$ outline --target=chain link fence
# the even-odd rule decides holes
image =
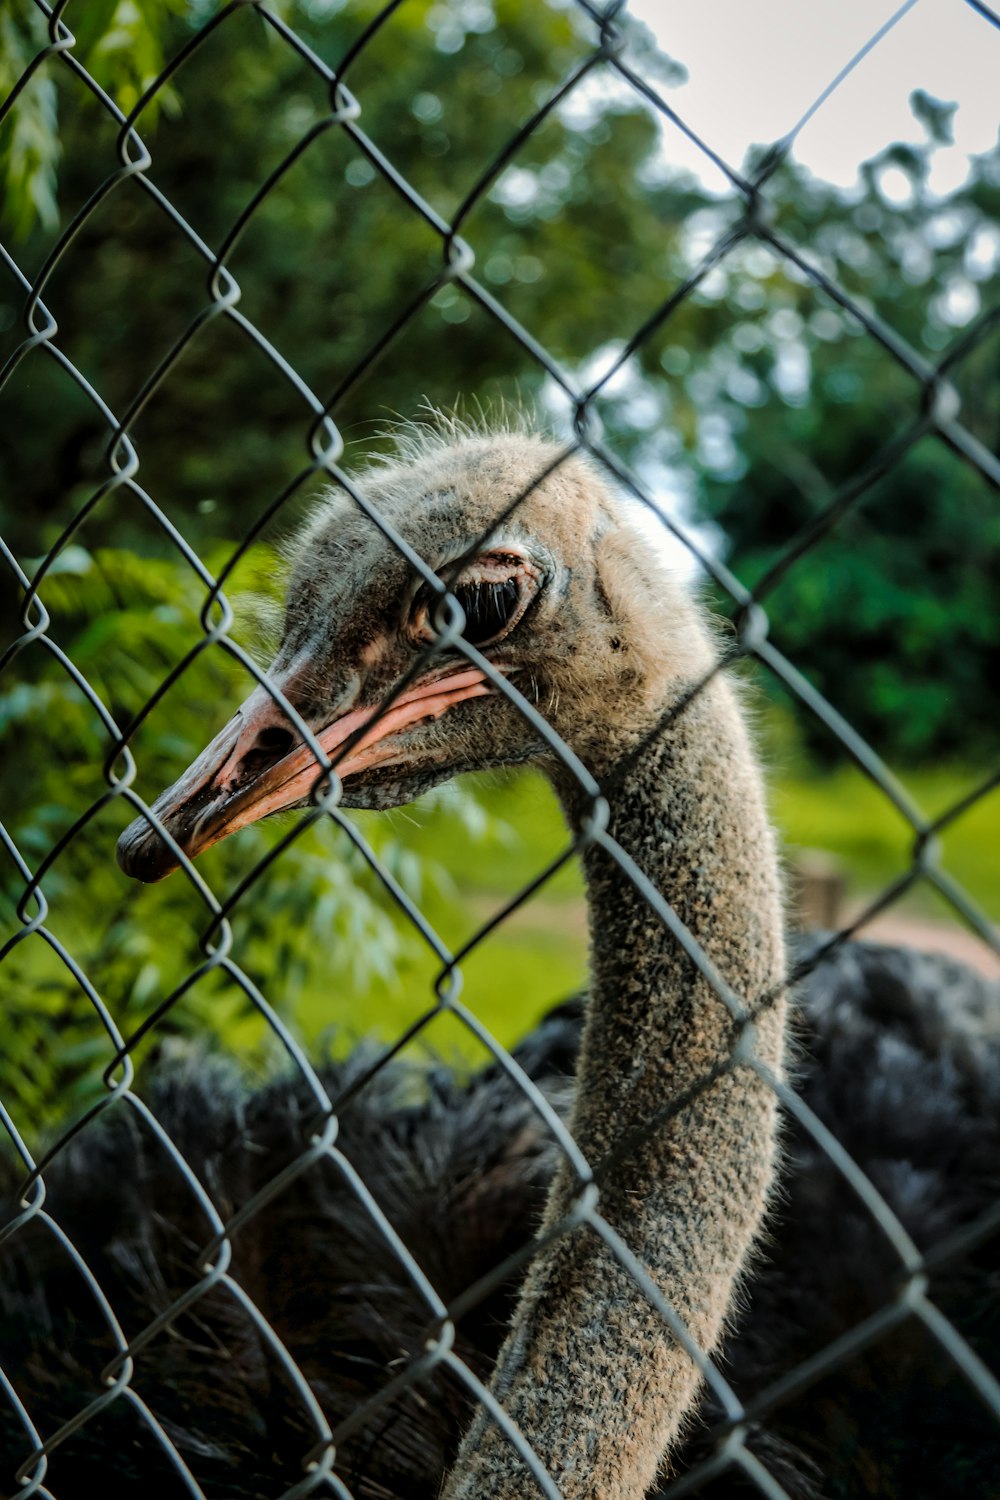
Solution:
[[[131,741],[169,715],[169,694],[206,652],[224,651],[273,695],[328,771],[331,761],[236,637],[226,585],[267,526],[321,479],[342,490],[398,549],[448,616],[444,637],[506,692],[504,677],[458,638],[463,616],[454,594],[372,501],[346,461],[338,415],[345,400],[442,289],[454,288],[500,325],[558,390],[572,415],[572,436],[504,513],[514,514],[537,484],[581,453],[660,520],[732,602],[736,627],[723,666],[746,657],[780,681],[805,715],[815,716],[910,828],[910,866],[851,923],[798,958],[789,982],[800,981],[919,882],[932,887],[995,954],[1000,948],[993,925],[941,863],[938,837],[998,784],[996,772],[937,817],[927,818],[876,751],[769,639],[767,605],[782,579],[845,520],[917,444],[932,438],[999,490],[1000,461],[964,423],[953,376],[1000,322],[1000,308],[987,309],[932,363],[773,224],[767,189],[807,121],[916,2],[910,0],[864,46],[751,176],[736,170],[697,135],[629,56],[623,8],[575,2],[586,54],[521,123],[447,220],[394,166],[390,153],[364,131],[365,92],[351,78],[400,8],[398,0],[376,13],[335,67],[317,57],[282,8],[257,5],[264,67],[289,50],[324,88],[327,110],[274,163],[223,237],[208,244],[157,182],[157,156],[142,137],[144,117],[183,83],[183,66],[248,7],[237,2],[208,14],[126,113],[78,61],[72,5],[36,3],[48,33],[0,111],[0,130],[15,131],[29,84],[60,69],[86,90],[117,129],[117,164],[100,163],[100,181],[34,269],[0,246],[6,294],[16,288],[24,332],[0,373],[0,388],[51,360],[104,425],[106,474],[39,561],[29,563],[0,541],[20,620],[0,665],[30,683],[36,663],[53,659],[102,726],[105,789],[45,848],[25,849],[0,825],[18,919],[0,954],[0,971],[24,942],[43,943],[91,1009],[100,1039],[89,1066],[103,1071],[102,1097],[66,1114],[69,1122],[40,1153],[31,1097],[0,1099],[0,1114],[21,1182],[0,1230],[8,1290],[0,1356],[4,1495],[92,1493],[72,1477],[81,1441],[98,1444],[110,1468],[159,1474],[157,1494],[424,1494],[420,1463],[442,1470],[472,1407],[483,1404],[549,1497],[559,1492],[508,1415],[466,1328],[481,1320],[485,1345],[495,1352],[516,1281],[531,1258],[554,1252],[531,1237],[555,1157],[565,1157],[579,1188],[555,1239],[584,1224],[605,1240],[701,1371],[708,1391],[702,1424],[680,1473],[662,1485],[663,1496],[694,1494],[825,1495],[822,1476],[796,1473],[780,1442],[781,1413],[905,1325],[924,1330],[943,1382],[957,1369],[969,1406],[1000,1426],[998,1380],[927,1290],[941,1269],[985,1248],[1000,1226],[998,1202],[918,1248],[886,1198],[800,1095],[750,1058],[777,1091],[795,1131],[860,1201],[891,1261],[892,1297],[742,1395],[721,1362],[702,1353],[637,1257],[602,1217],[598,1179],[565,1126],[564,1104],[579,1018],[571,1004],[545,1025],[562,1061],[555,1084],[541,1077],[531,1043],[508,1053],[460,996],[461,964],[572,856],[598,846],[615,859],[729,1009],[735,1023],[731,1054],[700,1085],[746,1062],[747,1013],[659,892],[606,832],[607,794],[529,701],[519,708],[578,785],[587,811],[574,844],[459,951],[450,950],[341,804],[335,777],[314,794],[315,805],[225,896],[219,896],[150,810]],[[846,314],[910,380],[913,413],[786,544],[752,591],[680,522],[664,515],[603,434],[596,410],[609,384],[730,256],[753,241]],[[464,236],[469,216],[547,119],[598,77],[633,91],[670,131],[681,131],[725,177],[739,214],[588,385],[568,373],[478,273],[483,250]],[[317,393],[245,310],[231,262],[241,238],[309,149],[326,132],[341,132],[396,197],[398,215],[418,218],[439,246],[440,267],[329,393]],[[337,1068],[317,1067],[242,963],[232,918],[255,899],[255,883],[318,818],[337,824],[440,965],[425,1011],[390,1045]],[[473,1099],[489,1079],[503,1095],[496,1130],[543,1135],[538,1176],[498,1245],[498,1258],[456,1289],[421,1260],[419,1222],[410,1241],[384,1181],[368,1182],[359,1166],[365,1126],[351,1123],[366,1093],[392,1103],[394,1057],[446,1012],[493,1058],[488,1071],[467,1085],[428,1084],[442,1108]],[[307,455],[291,481],[254,517],[236,551],[212,569],[146,487],[135,429],[218,320],[225,320],[295,393]],[[127,811],[157,826],[203,906],[202,963],[153,1003],[139,1025],[120,1028],[118,996],[99,993],[56,921],[61,857],[103,813]],[[130,723],[115,718],[103,694],[59,644],[46,598],[82,526],[112,506],[148,522],[188,566],[201,591],[201,628]],[[50,285],[70,266],[110,196],[139,195],[190,244],[208,287],[191,320],[140,387],[114,408],[72,356],[48,301]],[[214,1109],[231,1085],[202,1058],[202,1084],[170,1085],[151,1105],[138,1052],[200,982],[222,973],[272,1033],[297,1081],[271,1085],[227,1116],[223,1137]],[[361,1245],[386,1298],[383,1316],[416,1320],[377,1368],[345,1305],[334,1307],[323,1331],[345,1329],[343,1349],[321,1349],[274,1306],[312,1301],[280,1243],[261,1267],[248,1249],[256,1223],[274,1214],[291,1253],[309,1210],[328,1239],[331,1276],[364,1286],[364,1266],[342,1269]],[[196,1365],[212,1423],[227,1431],[228,1367],[250,1361],[260,1413],[273,1413],[276,1474],[265,1482],[243,1453],[224,1482],[215,1452],[182,1450],[170,1391]],[[183,1243],[160,1265],[152,1237],[109,1281],[95,1272],[99,1220],[110,1214],[184,1224]],[[257,1127],[270,1143],[263,1167],[214,1182],[211,1164],[236,1159]],[[413,1459],[434,1406],[446,1412],[447,1442]],[[90,1351],[91,1387],[81,1391],[67,1353],[74,1341]],[[434,1109],[405,1100],[398,1106],[415,1140]],[[985,31],[1000,24],[988,6],[971,2]]]

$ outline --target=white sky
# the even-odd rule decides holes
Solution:
[[[901,8],[902,0],[628,0],[628,11],[651,28],[665,54],[688,69],[688,82],[668,90],[665,98],[689,126],[733,168],[740,168],[749,146],[770,144],[788,133],[867,41]],[[952,119],[955,146],[939,148],[934,157],[930,186],[944,195],[958,187],[967,175],[968,154],[996,149],[1000,119],[1000,31],[962,0],[917,0],[821,106],[796,139],[795,157],[819,177],[848,189],[857,181],[858,167],[896,141],[921,142],[926,138],[908,103],[916,88],[958,107]],[[718,550],[719,534],[692,519],[688,478],[666,463],[638,461],[638,472],[648,494],[709,554]],[[695,172],[707,189],[732,193],[727,180],[683,134],[666,123],[661,144],[667,161]],[[681,574],[696,571],[690,551],[669,537],[662,525],[649,516],[643,524],[651,544],[661,548]],[[615,381],[622,395],[630,374],[624,369]]]
[[[771,143],[790,129],[857,50],[899,9],[900,0],[630,0],[628,10],[652,29],[665,53],[688,68],[689,81],[666,96],[673,107],[732,167],[740,167],[748,145]],[[846,187],[855,181],[858,164],[894,141],[923,139],[907,100],[918,87],[938,98],[959,103],[954,119],[955,147],[938,152],[931,186],[944,193],[959,185],[965,174],[967,154],[995,147],[1000,119],[1000,31],[963,0],[918,0],[804,127],[794,154],[818,176]],[[697,172],[710,188],[722,185],[710,165],[679,133],[668,130],[664,144],[670,159]]]

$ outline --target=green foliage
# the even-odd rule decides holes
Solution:
[[[138,888],[115,867],[114,838],[133,814],[122,798],[107,798],[102,768],[113,747],[99,717],[53,654],[37,642],[24,649],[21,678],[0,699],[0,801],[14,812],[7,830],[31,868],[37,870],[58,841],[77,827],[40,882],[51,912],[45,926],[81,968],[123,1034],[134,1032],[203,963],[212,917],[192,885],[180,875],[152,888]],[[349,838],[324,821],[296,840],[232,915],[233,950],[238,962],[282,1014],[313,1035],[336,1021],[345,1034],[372,1029],[362,1004],[374,985],[394,993],[397,975],[422,946]],[[41,587],[41,595],[53,621],[48,635],[64,650],[124,728],[203,635],[198,620],[207,593],[185,564],[107,549],[91,554],[78,546],[65,550]],[[15,944],[3,962],[5,1045],[0,1054],[0,1097],[19,1097],[38,1124],[58,1098],[60,1112],[91,1097],[115,1048],[84,988],[42,935],[31,933]],[[202,651],[132,741],[138,767],[137,788],[148,796],[172,780],[251,686],[247,675],[221,647]],[[177,1036],[225,1035],[230,1044],[262,1062],[276,1050],[272,1035],[238,984],[221,967],[211,968],[171,1006],[154,1033],[158,1046]],[[448,877],[433,857],[419,858],[394,823],[382,818],[364,828],[368,846],[414,901],[433,899]],[[204,872],[216,894],[233,891],[251,863],[262,858],[295,822],[291,815],[277,824],[259,826],[205,856]],[[426,814],[453,843],[484,822],[466,798],[429,799]],[[0,864],[0,942],[23,932],[19,910],[24,882],[6,856]],[[235,584],[274,593],[279,570],[266,554],[236,575]],[[218,569],[222,554],[205,559]]]
[[[578,8],[504,0],[407,0],[374,33],[346,74],[367,138],[472,248],[481,285],[580,382],[594,381],[743,211],[670,167],[671,132],[602,66],[527,138],[496,178],[488,174],[514,134],[594,51],[595,31]],[[141,110],[136,126],[154,157],[149,177],[215,253],[270,173],[309,140],[229,248],[243,314],[324,400],[353,449],[382,447],[391,414],[456,400],[534,399],[559,422],[565,407],[523,346],[444,271],[443,239],[373,165],[358,137],[334,122],[324,83],[250,5],[235,8]],[[615,446],[654,487],[664,474],[742,580],[755,585],[848,482],[920,414],[921,384],[781,255],[747,238],[656,328],[594,403]],[[43,297],[59,324],[59,346],[120,416],[187,330],[198,330],[131,426],[140,461],[137,481],[216,572],[287,485],[293,490],[231,588],[276,599],[275,533],[287,533],[312,493],[309,405],[235,318],[209,310],[208,264],[134,178],[108,193],[56,265]],[[886,757],[905,762],[974,758],[996,749],[1000,511],[979,475],[937,439],[924,438],[786,572],[767,599],[775,641]],[[43,875],[51,932],[78,959],[122,1031],[130,1034],[205,961],[206,907],[183,876],[140,891],[116,870],[109,851],[131,811],[102,775],[111,744],[92,705],[41,641],[7,667],[0,699],[0,789],[14,839],[34,869],[80,818],[85,819]],[[57,641],[124,727],[194,651],[183,673],[134,732],[138,790],[148,796],[172,780],[252,685],[225,648],[203,644],[204,589],[153,512],[124,486],[104,495],[57,558],[41,588]],[[866,166],[858,191],[845,195],[786,161],[765,192],[772,226],[932,363],[999,299],[1000,157],[974,160],[965,186],[943,200],[928,185],[934,149],[949,139],[951,106],[919,93],[912,102],[928,143],[892,147]],[[431,1006],[439,967],[348,838],[326,820],[297,839],[233,912],[234,954],[301,1031],[397,1029]],[[558,815],[519,779],[501,797],[524,837],[505,833],[498,795],[443,794],[416,813],[355,824],[454,949],[561,845]],[[107,477],[107,423],[48,349],[32,348],[6,386],[0,530],[29,573]],[[0,131],[4,229],[27,276],[35,275],[76,213],[119,167],[116,123],[56,57],[34,72]],[[35,1115],[89,1097],[114,1050],[68,966],[40,935],[26,935],[6,957],[0,1095],[13,1085]],[[505,1041],[580,980],[582,945],[578,877],[570,871],[463,966],[466,996]],[[92,0],[67,10],[78,57],[126,113],[214,10],[199,0]],[[212,1030],[264,1063],[269,1030],[218,961],[173,1003],[154,1033],[157,1046]],[[281,11],[325,62],[335,67],[376,14],[365,0],[290,0]],[[994,452],[1000,441],[995,331],[949,371],[968,431]],[[226,893],[292,824],[252,827],[204,857],[211,887]],[[10,89],[47,40],[31,8],[0,14],[0,90]],[[794,839],[817,818],[823,785],[805,771],[778,805]],[[8,276],[0,284],[0,362],[24,339],[21,288]],[[666,89],[681,79],[636,26],[628,34],[632,65]],[[19,876],[0,854],[3,935],[21,934]],[[421,297],[421,308],[363,374],[366,354]],[[823,729],[803,715],[798,728],[815,754],[833,749]],[[0,605],[5,645],[20,632],[14,599]]]
[[[313,130],[311,143],[252,216],[229,260],[242,289],[241,309],[322,397],[342,383],[403,311],[443,276],[443,241],[380,175],[345,130],[327,125],[330,101],[321,80],[250,8],[233,13],[187,61],[172,81],[182,109],[146,132],[155,161],[150,176],[210,246],[219,246],[266,176]],[[558,357],[572,364],[646,315],[670,284],[660,269],[661,241],[674,242],[686,205],[686,191],[645,186],[639,176],[659,137],[650,112],[615,99],[576,118],[558,110],[533,134],[499,182],[478,192],[462,225],[485,285]],[[363,106],[359,125],[440,215],[451,217],[509,141],[511,133],[593,48],[574,11],[514,4],[437,6],[414,0],[394,13],[355,61],[347,82]],[[295,390],[231,320],[220,316],[206,323],[135,425],[144,482],[194,543],[234,534],[265,507],[306,462],[312,418]],[[121,183],[84,226],[46,292],[71,356],[116,412],[127,406],[155,366],[207,304],[205,263],[135,182]],[[345,392],[333,415],[349,439],[378,447],[377,431],[392,413],[413,414],[423,396],[439,404],[537,391],[540,374],[531,356],[461,288],[444,283],[365,379]],[[29,550],[53,539],[75,500],[104,475],[101,422],[57,365],[33,355],[6,398],[24,437],[3,460],[5,488],[30,499],[31,528],[11,515],[14,546]],[[117,165],[114,126],[86,92],[54,69],[75,127],[66,133],[60,178],[63,222]],[[299,34],[331,63],[344,54],[370,16],[360,4],[294,11]],[[103,507],[92,523],[99,538],[113,522],[117,541],[159,551],[163,543],[136,507]],[[18,259],[38,265],[52,239],[45,232],[28,238]],[[176,23],[162,45],[169,56],[188,38],[190,25]],[[20,337],[11,300],[9,347]]]
[[[797,560],[766,599],[776,642],[883,754],[914,765],[936,756],[984,756],[997,746],[996,664],[1000,656],[1000,618],[990,604],[1000,586],[1000,515],[994,494],[980,475],[936,438],[926,438],[897,459],[822,541]],[[758,245],[731,260],[716,300],[730,311],[731,324],[713,351],[710,380],[703,380],[700,430],[714,432],[701,489],[704,508],[724,528],[731,564],[754,587],[797,536],[815,524],[833,498],[920,418],[922,386],[852,318]],[[1000,299],[1000,257],[981,253],[1000,210],[1000,157],[974,161],[968,184],[944,202],[927,187],[931,148],[892,148],[865,167],[866,192],[852,199],[796,170],[784,170],[768,187],[775,225],[924,359],[934,362],[976,312]],[[986,337],[948,374],[961,401],[961,420],[987,449],[1000,445],[996,403],[998,343]],[[924,99],[918,111],[938,140],[945,130],[949,108]],[[802,721],[812,749],[828,758],[838,748],[818,721]],[[895,173],[893,189],[902,204],[886,198],[886,173]]]
[[[601,72],[543,120],[495,180],[485,176],[518,127],[593,53],[594,31],[576,8],[411,0],[384,22],[351,64],[347,81],[362,110],[358,125],[439,215],[460,220],[484,287],[571,371],[588,379],[673,291],[741,208],[669,170],[670,140],[650,108]],[[388,416],[431,403],[551,394],[530,354],[460,286],[442,279],[443,242],[332,118],[323,82],[251,7],[229,14],[142,112],[137,124],[155,155],[150,177],[213,248],[220,246],[266,176],[308,137],[310,143],[253,214],[228,257],[245,313],[323,399],[343,386],[332,415],[350,442],[379,448]],[[651,336],[597,404],[612,438],[641,475],[669,472],[692,512],[717,520],[728,561],[752,585],[837,492],[919,414],[921,388],[872,337],[780,256],[748,239]],[[999,584],[996,510],[978,475],[933,440],[901,462],[787,576],[769,601],[777,640],[844,714],[889,757],[983,752],[998,742],[992,680],[1000,639],[1000,616],[983,605]],[[931,361],[1000,293],[994,228],[1000,209],[1000,157],[975,160],[966,185],[944,200],[927,185],[933,149],[948,140],[953,107],[918,91],[912,104],[930,139],[924,147],[896,145],[865,166],[861,190],[845,195],[788,162],[767,183],[767,211],[776,229]],[[222,315],[205,322],[134,425],[142,482],[195,546],[240,534],[309,463],[312,416],[293,387],[235,322]],[[66,350],[117,413],[127,407],[162,357],[208,306],[205,263],[134,181],[121,184],[86,223],[46,290]],[[46,547],[106,472],[102,421],[59,365],[37,349],[7,387],[8,420],[19,439],[0,460],[0,483],[21,501],[4,524],[16,551]],[[59,190],[63,223],[117,164],[114,127],[95,101],[51,60],[16,110],[4,161],[15,228],[52,211],[56,108],[74,124],[64,135]],[[159,0],[155,8],[103,0],[80,11],[77,51],[125,107],[209,15],[201,5]],[[968,429],[988,448],[997,446],[997,337],[985,338],[951,372]],[[287,8],[298,34],[333,66],[374,14],[354,1]],[[162,554],[166,538],[140,506],[114,497],[94,511],[83,540]],[[370,349],[437,280],[437,290],[361,379],[353,379]],[[632,64],[668,88],[679,70],[659,67],[641,27],[631,30]],[[53,239],[45,222],[23,244],[23,264],[40,265]],[[32,49],[8,17],[12,73]],[[9,286],[7,350],[20,337]],[[831,746],[821,725],[805,725],[815,751]],[[295,522],[296,497],[279,514],[279,530]]]
[[[56,170],[60,153],[56,116],[56,87],[49,74],[41,70],[27,80],[15,110],[0,135],[0,181],[4,189],[7,216],[16,235],[23,236],[37,223],[49,231],[57,225]],[[5,10],[0,16],[0,98],[6,99],[30,66],[32,59],[42,44],[42,37],[22,28],[15,14]]]
[[[36,223],[51,231],[59,221],[57,174],[61,153],[58,119],[58,90],[51,66],[34,67],[34,60],[50,45],[44,16],[32,5],[22,15],[9,11],[0,14],[0,100],[4,100],[25,73],[32,75],[0,137],[0,181],[4,188],[4,213],[17,238],[25,237]],[[165,61],[163,48],[172,18],[191,12],[185,0],[88,0],[88,5],[72,10],[73,54],[127,115],[161,71]],[[176,97],[168,85],[160,90],[143,115],[146,127],[152,126],[160,109],[177,107]]]
[[[117,0],[88,0],[87,6],[75,9],[70,17],[75,38],[74,53],[99,84],[112,96],[124,114],[129,114],[160,73],[166,60],[165,47],[169,44],[171,23],[177,18],[194,15],[189,0]],[[176,108],[176,97],[168,85],[158,91],[143,118],[147,127],[155,122],[157,111],[165,106]]]

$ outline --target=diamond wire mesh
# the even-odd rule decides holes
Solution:
[[[336,1471],[337,1444],[439,1365],[448,1369],[483,1403],[523,1455],[543,1494],[559,1493],[500,1405],[454,1350],[455,1321],[546,1245],[527,1246],[449,1304],[439,1295],[338,1143],[340,1109],[384,1063],[444,1011],[459,1019],[532,1102],[575,1172],[579,1189],[570,1214],[549,1239],[585,1223],[603,1238],[698,1365],[724,1414],[711,1455],[664,1489],[677,1498],[734,1465],[767,1497],[785,1496],[783,1487],[745,1444],[752,1425],[906,1319],[917,1318],[1000,1422],[1000,1386],[927,1295],[929,1270],[990,1236],[1000,1221],[997,1207],[922,1254],[872,1182],[797,1094],[770,1073],[752,1051],[752,1014],[723,981],[663,896],[607,833],[609,784],[601,787],[531,704],[462,637],[462,609],[439,577],[370,502],[345,467],[337,407],[442,286],[459,287],[518,341],[570,401],[575,433],[546,473],[579,451],[589,454],[644,506],[653,502],[602,436],[595,405],[617,372],[740,244],[757,240],[844,310],[913,381],[913,418],[837,490],[783,550],[753,590],[652,506],[736,605],[738,629],[726,661],[753,657],[818,718],[907,822],[913,839],[910,869],[790,976],[800,975],[920,880],[929,882],[996,953],[1000,944],[988,919],[939,862],[937,836],[997,784],[996,773],[936,819],[927,818],[878,755],[770,641],[764,604],[784,576],[922,439],[932,435],[998,489],[1000,463],[964,425],[950,377],[999,320],[1000,309],[989,309],[933,364],[770,223],[766,187],[803,127],[850,71],[916,3],[909,0],[867,43],[750,178],[731,168],[629,63],[622,45],[621,6],[576,2],[592,35],[592,48],[513,135],[447,222],[397,170],[361,126],[362,106],[344,80],[400,3],[385,6],[334,69],[323,62],[276,10],[255,6],[280,47],[292,49],[328,90],[328,111],[273,168],[215,249],[205,242],[156,183],[156,162],[139,133],[144,114],[195,51],[244,7],[238,0],[206,19],[126,115],[79,62],[64,0],[52,8],[38,0],[49,34],[0,111],[0,126],[10,126],[28,81],[42,69],[68,69],[117,125],[118,163],[58,237],[40,270],[31,276],[0,246],[5,272],[21,291],[26,335],[0,372],[0,388],[25,360],[53,359],[76,385],[105,423],[107,476],[36,567],[24,568],[2,541],[4,563],[21,595],[21,632],[0,659],[0,670],[29,647],[51,654],[100,719],[107,737],[106,792],[34,863],[0,825],[4,849],[21,883],[17,930],[0,953],[0,962],[31,935],[43,939],[90,1004],[106,1038],[103,1096],[36,1159],[1,1101],[0,1117],[26,1172],[18,1213],[0,1230],[0,1246],[35,1222],[61,1245],[102,1318],[115,1352],[101,1373],[102,1391],[54,1430],[41,1431],[2,1368],[3,1394],[23,1434],[12,1495],[45,1494],[49,1455],[113,1403],[131,1408],[191,1496],[205,1492],[134,1383],[135,1357],[167,1332],[177,1317],[217,1290],[247,1314],[302,1406],[302,1472],[288,1475],[287,1497],[319,1491],[350,1495]],[[700,1086],[739,1064],[756,1068],[857,1194],[900,1262],[897,1297],[744,1404],[714,1361],[703,1354],[633,1253],[601,1216],[599,1184],[615,1162],[588,1164],[548,1099],[461,999],[461,962],[570,858],[588,845],[600,846],[615,860],[711,984],[735,1021],[732,1053]],[[454,647],[512,699],[578,782],[589,807],[573,845],[454,953],[340,807],[336,769],[301,718],[230,634],[234,619],[224,586],[267,522],[318,475],[341,487],[395,546],[439,601],[440,648]],[[595,68],[615,76],[697,146],[726,177],[741,211],[692,272],[625,342],[615,363],[589,386],[572,378],[476,275],[476,255],[461,233],[470,214],[530,136]],[[262,872],[313,822],[325,817],[339,825],[440,963],[434,999],[416,1022],[338,1097],[332,1096],[297,1040],[237,960],[230,918]],[[250,221],[303,153],[329,130],[341,131],[440,241],[442,267],[325,400],[309,388],[292,363],[238,307],[241,290],[227,264]],[[333,1425],[296,1361],[231,1269],[234,1238],[261,1210],[321,1160],[332,1165],[378,1230],[426,1307],[425,1348],[348,1419]],[[197,658],[212,647],[226,651],[274,695],[326,774],[311,809],[223,901],[218,898],[136,791],[137,766],[128,742]],[[221,571],[213,574],[142,485],[131,428],[205,328],[216,319],[229,319],[291,386],[309,414],[308,461],[254,524]],[[225,1215],[134,1086],[137,1045],[211,971],[224,971],[269,1026],[304,1085],[315,1112],[294,1160],[236,1208]],[[48,923],[47,878],[63,851],[104,808],[120,803],[147,817],[170,847],[207,912],[202,963],[128,1033]],[[129,495],[163,532],[205,589],[201,634],[129,724],[117,724],[97,691],[49,633],[45,580],[87,517],[111,496]],[[126,186],[147,196],[192,246],[208,272],[208,299],[125,408],[114,411],[64,351],[44,294],[103,199]],[[45,1168],[108,1110],[128,1111],[183,1185],[204,1221],[196,1281],[129,1339],[86,1257],[46,1209]],[[407,688],[422,661],[382,704],[382,712]],[[999,24],[990,8],[969,0],[985,24]],[[513,514],[533,484],[504,513]]]

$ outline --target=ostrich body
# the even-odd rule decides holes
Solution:
[[[948,959],[855,943],[819,963],[799,997],[796,1088],[874,1182],[922,1250],[932,1250],[1000,1197],[1000,998],[988,983]],[[450,1300],[520,1247],[537,1229],[560,1152],[522,1091],[496,1066],[462,1082],[440,1066],[426,1074],[426,1098],[415,1101],[410,1070],[392,1065],[354,1095],[341,1117],[341,1145],[440,1294]],[[994,1499],[1000,1492],[1000,1426],[934,1340],[911,1319],[765,1414],[746,1443],[792,1500]],[[339,1173],[320,1163],[298,1178],[232,1240],[234,1272],[306,1374],[333,1425],[349,1418],[424,1350],[428,1305]],[[745,1403],[899,1296],[899,1268],[878,1227],[822,1151],[793,1121],[784,1129],[784,1182],[769,1215],[769,1234],[746,1285],[747,1303],[719,1351],[720,1368]],[[315,1435],[258,1331],[223,1292],[215,1288],[137,1357],[134,1381],[211,1500],[275,1500],[298,1480]],[[65,1149],[46,1172],[47,1207],[84,1255],[132,1335],[198,1279],[193,1264],[206,1232],[204,1216],[132,1112],[116,1110]],[[46,1435],[101,1393],[100,1371],[115,1352],[93,1299],[52,1236],[34,1222],[5,1245],[0,1260],[0,1363]],[[155,1074],[149,1103],[226,1218],[300,1154],[316,1103],[299,1078],[280,1079],[249,1094],[232,1063],[195,1056]],[[337,1450],[337,1470],[357,1500],[434,1500],[475,1406],[467,1390],[440,1368],[365,1421]],[[118,1399],[53,1452],[47,1486],[56,1500],[186,1499],[188,1495],[128,1404]],[[999,1368],[1000,1306],[996,1234],[934,1268],[929,1293],[981,1356]],[[568,1115],[581,1017],[576,1004],[555,1011],[515,1052],[519,1064],[561,1114]],[[481,1379],[488,1379],[519,1289],[514,1277],[458,1321],[456,1351]],[[17,1493],[12,1474],[30,1447],[7,1403],[0,1405],[0,1494]],[[685,1469],[711,1452],[710,1430],[723,1414],[705,1392],[675,1464]],[[695,1491],[704,1500],[761,1500],[756,1481],[733,1467]],[[351,1089],[373,1059],[363,1052],[321,1071],[331,1095]]]
[[[544,716],[608,792],[608,832],[584,847],[593,970],[571,1107],[566,1080],[577,1048],[577,1019],[558,1015],[520,1055],[597,1173],[600,1215],[701,1350],[716,1349],[765,1212],[775,1161],[775,1098],[767,1078],[782,1075],[785,1013],[780,880],[756,762],[732,688],[719,673],[687,702],[714,662],[713,644],[696,608],[635,534],[625,505],[578,459],[531,486],[555,458],[550,444],[519,433],[438,442],[372,473],[364,490],[381,515],[450,583],[467,616],[463,634]],[[461,770],[532,762],[550,775],[572,829],[585,828],[594,804],[529,719],[465,656],[436,642],[432,600],[396,547],[350,503],[335,499],[306,528],[293,568],[284,637],[269,677],[337,767],[346,807],[393,807]],[[638,1500],[651,1488],[697,1406],[699,1368],[587,1210],[534,1260],[519,1287],[500,1290],[458,1330],[459,1349],[507,1412],[564,1497]],[[343,1147],[442,1295],[451,1300],[541,1227],[551,1232],[581,1203],[580,1181],[514,1083],[497,1068],[466,1086],[433,1084],[427,1105],[398,1107],[390,1074],[345,1111]],[[285,1233],[247,1249],[236,1236],[237,1274],[295,1355],[333,1419],[349,1415],[422,1347],[428,1312],[353,1203],[313,1169],[275,1202]],[[309,1448],[302,1418],[264,1377],[252,1336],[213,1291],[180,1332],[152,1404],[196,1471],[202,1461],[219,1496],[280,1493],[268,1465]],[[154,808],[171,839],[189,856],[259,817],[309,800],[318,773],[314,752],[263,687]],[[302,1148],[297,1109],[273,1089],[248,1104],[190,1078],[165,1084],[157,1111],[200,1176],[218,1193],[224,1218]],[[164,1225],[146,1226],[156,1173],[126,1127],[112,1120],[103,1149],[137,1194],[115,1231],[89,1226],[75,1184],[87,1182],[85,1138],[60,1156],[50,1190],[74,1227],[135,1312],[168,1303],[179,1243],[163,1258]],[[432,1495],[468,1415],[468,1396],[441,1371],[354,1434],[343,1461],[359,1496]],[[445,1500],[533,1496],[538,1489],[520,1451],[480,1408],[461,1440],[444,1487]],[[774,1372],[783,1334],[794,1337],[776,1282],[726,1351],[750,1389]],[[735,1015],[620,865],[616,848],[654,885],[737,1000]],[[123,834],[118,855],[126,871],[146,880],[168,874],[176,856],[143,819]],[[810,1451],[776,1439],[770,1457],[797,1496],[822,1496]],[[969,1217],[998,1173],[977,1160],[974,1183],[938,1219]],[[221,1348],[238,1351],[218,1382],[218,1409],[205,1419],[196,1399]],[[976,992],[983,1034],[996,1046],[996,1003]],[[976,1109],[996,1081],[995,1057],[978,1075]],[[453,1205],[455,1226],[436,1224],[434,1205]],[[820,1208],[835,1211],[844,1189],[835,1183]],[[494,519],[520,493],[526,497],[499,528]],[[878,1286],[888,1294],[894,1267],[885,1265]],[[388,712],[368,722],[402,680]]]

